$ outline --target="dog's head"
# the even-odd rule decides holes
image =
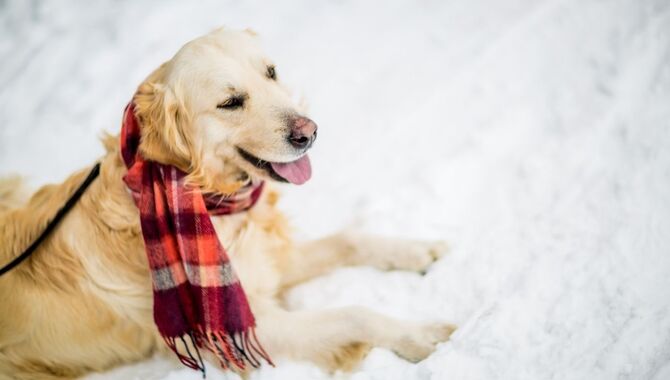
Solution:
[[[301,184],[311,177],[310,161],[306,155],[316,137],[317,126],[313,121],[303,115],[292,101],[288,92],[279,82],[275,65],[261,50],[254,32],[220,29],[188,43],[169,61],[153,72],[139,88],[135,96],[136,114],[141,125],[142,139],[140,150],[147,159],[176,166],[188,173],[193,181],[206,190],[226,193],[234,191],[252,178],[271,179]]]

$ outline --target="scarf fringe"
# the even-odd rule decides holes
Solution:
[[[214,331],[196,331],[176,338],[172,337],[164,337],[166,344],[177,356],[181,363],[192,369],[200,371],[206,376],[206,368],[198,348],[204,348],[214,353],[223,369],[235,369],[243,371],[247,368],[247,363],[254,368],[258,368],[262,365],[261,358],[273,367],[274,364],[267,353],[262,347],[256,335],[254,327],[246,331],[231,335],[226,332]],[[177,344],[177,339],[181,340],[187,354],[181,353]],[[195,351],[195,357],[189,347]]]
[[[198,360],[193,356],[189,348],[188,344],[184,338],[184,336],[178,337],[182,342],[187,353],[187,356],[180,352],[177,346],[176,338],[170,337],[163,337],[166,344],[176,355],[182,364],[192,369],[200,371],[203,373],[203,377],[205,376],[206,372],[205,366],[198,349],[196,342],[190,334],[185,336],[189,337],[192,346],[195,350],[197,354]]]

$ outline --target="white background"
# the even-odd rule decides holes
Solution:
[[[435,264],[426,276],[398,272],[384,273],[368,268],[345,269],[300,287],[289,295],[294,308],[321,308],[358,303],[398,317],[419,320],[449,320],[461,328],[427,360],[415,365],[377,348],[353,374],[335,374],[338,379],[670,379],[670,4],[667,0],[463,1],[188,1],[0,1],[0,174],[26,173],[33,185],[63,180],[70,172],[90,164],[104,152],[97,138],[103,130],[117,134],[123,108],[143,78],[185,42],[220,25],[257,30],[278,66],[278,73],[310,106],[310,115],[319,125],[319,138],[312,154],[314,178],[302,187],[285,186],[282,204],[302,239],[318,236],[347,227],[388,235],[448,240],[451,254]],[[156,358],[89,379],[200,379],[200,375],[164,359]],[[280,361],[277,368],[263,368],[250,379],[323,379],[331,377],[310,364]],[[212,369],[209,379],[234,379]]]

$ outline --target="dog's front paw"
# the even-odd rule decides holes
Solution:
[[[407,335],[401,336],[393,349],[398,355],[412,362],[418,362],[424,359],[434,352],[437,344],[448,340],[452,333],[456,330],[457,326],[446,323],[432,323],[430,324],[423,324],[408,330]]]
[[[396,269],[423,272],[434,262],[445,255],[448,251],[448,247],[446,243],[442,241],[426,241],[404,240],[400,240],[395,242],[390,248],[388,253],[389,269]]]

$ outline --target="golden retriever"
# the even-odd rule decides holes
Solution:
[[[278,197],[268,182],[287,181],[301,183],[309,179],[310,169],[305,153],[316,136],[316,125],[293,103],[285,87],[277,80],[274,64],[261,50],[254,32],[221,29],[187,43],[173,58],[159,67],[139,87],[133,99],[142,131],[140,150],[147,159],[176,166],[188,173],[194,184],[209,192],[231,193],[251,179],[267,180],[266,189],[258,204],[246,212],[212,218],[220,241],[227,248],[256,318],[258,337],[272,358],[311,361],[327,369],[351,369],[372,346],[384,347],[411,361],[421,360],[433,351],[437,343],[447,340],[455,327],[446,323],[422,323],[396,320],[359,306],[315,311],[291,311],[281,307],[281,293],[289,287],[344,265],[370,265],[378,268],[422,271],[446,250],[442,243],[400,240],[344,233],[301,244],[292,242],[285,218],[275,207]],[[119,153],[118,137],[108,136],[102,139],[107,153],[101,160],[101,173],[72,210],[30,259],[0,278],[0,379],[64,379],[146,358],[156,352],[168,352],[152,318],[152,285],[140,228],[138,211],[122,179],[126,170]],[[19,255],[40,233],[89,172],[88,167],[73,174],[61,184],[43,186],[28,198],[19,178],[0,180],[0,265]],[[281,163],[299,162],[291,168]]]

